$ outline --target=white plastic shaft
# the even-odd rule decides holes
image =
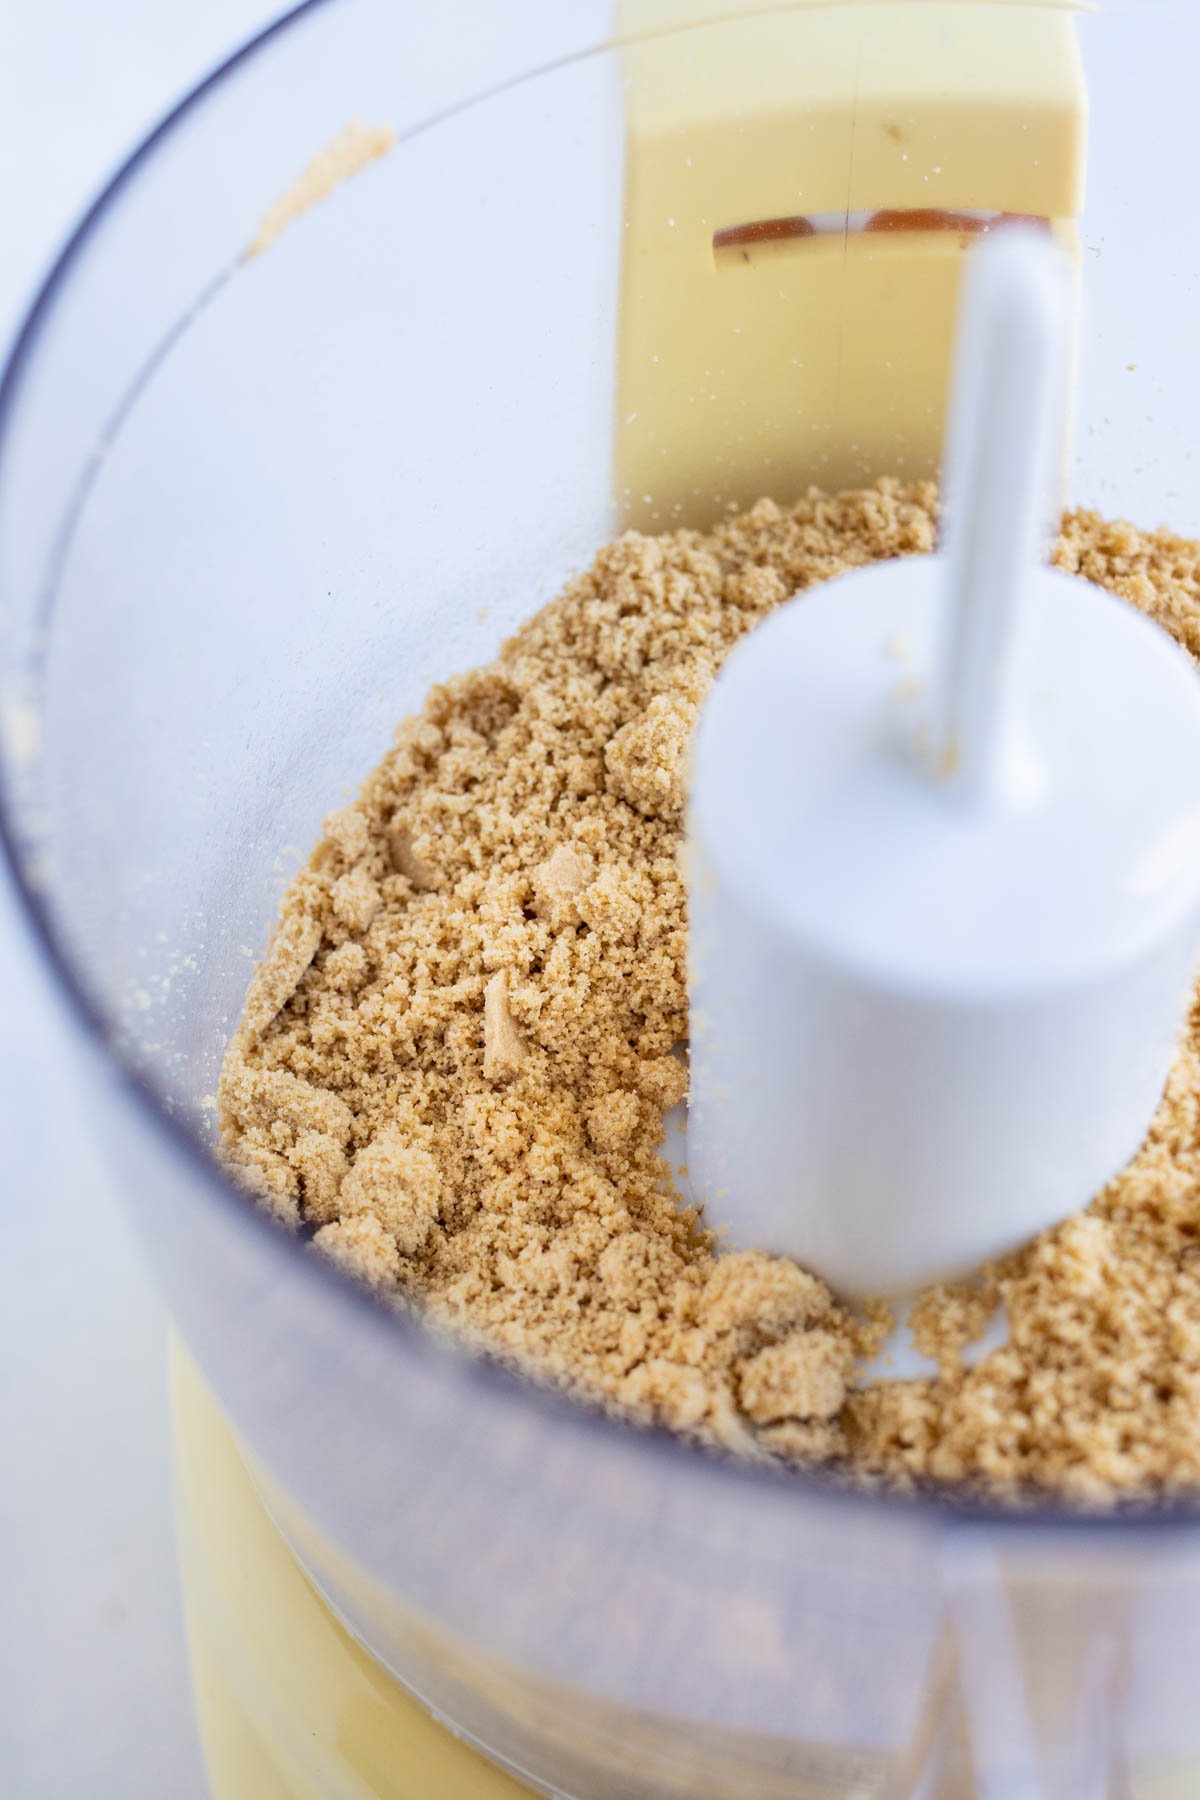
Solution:
[[[1015,752],[1009,706],[1014,687],[1022,610],[1031,571],[1043,557],[1052,522],[1055,475],[1060,459],[1068,343],[1069,278],[1061,254],[1031,229],[1009,229],[984,242],[967,263],[943,476],[945,589],[942,657],[935,690],[935,749],[942,772],[964,796],[983,801],[1002,784]]]
[[[693,1189],[735,1240],[789,1251],[844,1293],[906,1293],[930,1280],[965,1272],[1081,1206],[1137,1149],[1164,1085],[1200,951],[1200,681],[1190,660],[1156,626],[1108,593],[1045,567],[1043,542],[1059,455],[1066,296],[1052,245],[1013,232],[973,253],[957,364],[945,550],[872,567],[797,596],[739,646],[714,687],[696,735],[690,820],[692,1090],[687,1149]]]

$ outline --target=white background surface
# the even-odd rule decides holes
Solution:
[[[190,1706],[172,1539],[166,1417],[165,1324],[108,1176],[75,1103],[64,1048],[67,1032],[7,887],[0,878],[0,1124],[4,1234],[0,1273],[0,1792],[26,1800],[65,1797],[159,1796],[190,1800],[206,1791]],[[0,333],[5,351],[35,284],[84,205],[141,135],[192,82],[280,9],[261,0],[40,0],[0,9]]]

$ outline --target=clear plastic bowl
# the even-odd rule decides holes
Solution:
[[[981,1792],[1082,1796],[1158,1780],[1196,1791],[1200,1728],[1190,1672],[1200,1665],[1200,1559],[1191,1509],[1092,1520],[1047,1509],[1012,1518],[946,1498],[848,1497],[813,1479],[721,1464],[660,1435],[629,1430],[438,1344],[388,1314],[256,1214],[213,1167],[211,1097],[224,1044],[287,874],[435,677],[479,662],[609,536],[622,195],[622,62],[608,5],[450,0],[436,11],[348,0],[302,6],[220,70],[169,117],[100,196],[50,275],[12,356],[0,399],[0,565],[5,841],[53,989],[73,1020],[87,1095],[182,1336],[255,1460],[308,1567],[368,1649],[467,1732],[546,1789],[590,1797],[949,1793],[970,1768]],[[1078,22],[1093,107],[1074,498],[1146,523],[1200,531],[1200,388],[1192,334],[1200,257],[1190,219],[1200,16],[1148,5]],[[257,222],[313,154],[353,118],[394,127],[397,147],[251,259]],[[735,38],[758,27],[750,16],[703,27]]]

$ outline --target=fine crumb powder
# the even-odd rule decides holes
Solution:
[[[790,1261],[755,1251],[720,1253],[713,1234],[678,1198],[660,1151],[664,1115],[686,1092],[685,892],[679,866],[688,741],[706,691],[735,642],[789,596],[849,568],[934,547],[936,489],[890,483],[782,508],[767,499],[708,533],[623,537],[512,639],[494,664],[436,687],[352,804],[332,816],[309,864],[294,881],[227,1056],[219,1093],[224,1154],[240,1179],[281,1222],[312,1229],[314,1246],[383,1294],[518,1364],[639,1421],[656,1421],[726,1452],[850,1468],[870,1480],[967,1482],[1010,1497],[1047,1488],[1086,1502],[1200,1485],[1200,1010],[1194,1015],[1159,1115],[1139,1157],[1084,1213],[966,1286],[930,1290],[914,1310],[914,1336],[940,1370],[934,1379],[855,1386],[855,1369],[882,1344],[887,1309],[852,1318],[819,1280]],[[1200,545],[1076,512],[1066,516],[1054,560],[1131,601],[1200,655]],[[1011,1341],[967,1366],[962,1356],[1002,1304]]]

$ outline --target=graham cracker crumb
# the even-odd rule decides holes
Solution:
[[[297,1197],[298,1185],[296,1176],[286,1159],[261,1144],[248,1143],[225,1153],[225,1163],[229,1172],[249,1194],[255,1198],[263,1210],[279,1224],[292,1228],[300,1226],[301,1216]]]
[[[620,728],[605,749],[608,790],[651,817],[679,818],[686,802],[686,756],[697,708],[677,695],[657,695],[641,715]]]
[[[343,182],[351,178],[375,159],[387,153],[395,143],[395,132],[387,126],[365,127],[357,121],[353,121],[317,153],[298,178],[268,209],[248,250],[250,258],[259,255],[273,243],[286,228],[310,208],[326,198]]]
[[[361,945],[352,940],[348,940],[330,952],[324,962],[324,976],[330,987],[341,992],[352,992],[362,984],[366,977],[369,966],[367,956]]]
[[[640,1108],[637,1096],[626,1090],[615,1090],[609,1094],[601,1096],[590,1105],[587,1115],[587,1130],[592,1143],[602,1150],[616,1150],[630,1142],[636,1134],[640,1119]]]
[[[710,531],[621,537],[506,645],[494,664],[437,686],[290,887],[276,935],[227,1056],[219,1097],[225,1153],[246,1187],[279,1219],[319,1226],[313,1244],[393,1300],[402,1297],[528,1373],[730,1453],[851,1469],[866,1482],[964,1481],[1002,1498],[1047,1490],[1086,1502],[1200,1486],[1200,1011],[1195,1015],[1144,1149],[1085,1213],[968,1283],[929,1290],[912,1313],[917,1345],[939,1365],[933,1379],[855,1385],[857,1360],[877,1354],[889,1323],[882,1305],[853,1318],[817,1278],[785,1259],[752,1250],[727,1253],[676,1193],[660,1150],[664,1115],[687,1091],[686,911],[679,864],[689,736],[709,685],[739,639],[790,595],[849,568],[934,547],[936,490],[887,482],[862,492],[759,505]],[[1054,560],[1136,604],[1200,656],[1200,545],[1077,512],[1065,517]],[[997,1304],[1007,1316],[1010,1342],[966,1362]]]
[[[594,860],[590,854],[567,845],[560,845],[534,871],[532,882],[536,912],[555,929],[578,924],[582,921],[577,898],[591,882],[594,872]]]
[[[747,1329],[777,1335],[824,1320],[832,1311],[832,1296],[823,1282],[791,1261],[756,1251],[729,1252],[710,1269],[702,1304],[702,1315],[709,1330],[716,1333]]]
[[[361,808],[356,805],[350,805],[330,815],[325,821],[324,829],[326,838],[350,863],[354,863],[367,854],[370,847],[370,834],[367,819]]]
[[[396,871],[406,877],[415,890],[422,891],[432,891],[437,885],[436,870],[419,854],[412,831],[402,822],[394,821],[387,829],[386,838],[392,865]]]
[[[395,1243],[379,1220],[368,1214],[360,1214],[325,1226],[317,1231],[313,1239],[314,1248],[371,1288],[385,1292],[395,1287],[400,1268],[400,1260]]]
[[[689,1084],[687,1067],[675,1055],[648,1059],[640,1064],[637,1075],[637,1085],[641,1094],[664,1114],[683,1101],[688,1091]]]
[[[411,1142],[405,1133],[395,1127],[387,1127],[359,1154],[341,1187],[341,1214],[370,1214],[380,1222],[402,1254],[412,1256],[421,1249],[438,1214],[441,1184],[437,1164],[429,1151]]]
[[[498,971],[488,981],[484,991],[484,1076],[490,1080],[499,1080],[515,1074],[528,1053],[525,1042],[512,1016],[508,998],[508,979],[506,971]]]
[[[243,1016],[243,1025],[256,1035],[266,1029],[295,992],[320,946],[323,934],[319,922],[300,914],[282,920],[272,939],[268,954],[256,970],[246,997]]]
[[[341,1143],[334,1137],[320,1130],[304,1129],[297,1133],[287,1159],[297,1176],[303,1197],[305,1219],[311,1223],[329,1222],[338,1219],[340,1212],[340,1193],[348,1165]]]
[[[357,934],[369,929],[382,905],[382,898],[378,887],[366,867],[360,864],[338,879],[332,888],[332,904],[335,916]]]
[[[778,1344],[765,1349],[742,1364],[739,1383],[742,1407],[756,1424],[769,1425],[788,1419],[831,1419],[843,1405],[852,1369],[853,1349],[845,1338],[826,1330],[802,1331]]]

